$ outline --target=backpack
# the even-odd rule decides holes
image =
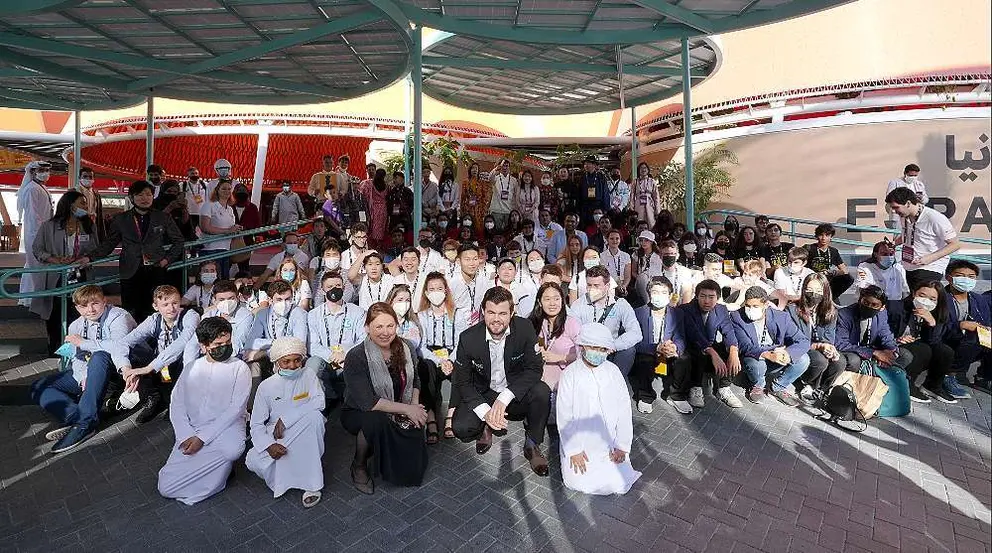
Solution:
[[[833,386],[825,393],[817,392],[817,398],[814,405],[824,412],[826,419],[844,429],[854,432],[864,432],[867,428],[867,422],[858,407],[857,400],[853,387],[847,383]],[[854,421],[855,425],[845,425],[839,423]]]

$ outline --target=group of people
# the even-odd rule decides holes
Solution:
[[[443,438],[473,442],[483,456],[514,419],[524,421],[523,455],[534,474],[547,476],[546,429],[556,428],[564,484],[590,494],[626,493],[640,475],[630,464],[633,409],[650,414],[658,398],[682,415],[706,407],[705,389],[730,408],[743,408],[733,384],[755,405],[770,396],[793,408],[828,390],[842,370],[860,371],[864,365],[905,370],[914,400],[954,402],[970,394],[961,384],[972,362],[982,362],[972,386],[988,392],[992,376],[989,350],[990,294],[975,294],[980,268],[949,256],[961,246],[945,216],[925,205],[908,187],[895,187],[885,199],[903,227],[895,241],[883,240],[852,273],[832,244],[833,226],[818,226],[815,243],[800,247],[782,241],[782,229],[763,216],[744,228],[731,216],[715,234],[703,220],[688,231],[657,206],[657,191],[640,188],[651,172],[642,166],[632,187],[612,171],[608,179],[592,158],[580,173],[543,178],[533,205],[522,193],[527,173],[510,176],[502,163],[488,178],[458,187],[459,200],[443,201],[449,189],[442,173],[438,210],[423,210],[430,217],[412,246],[410,220],[393,225],[392,201],[376,202],[384,174],[356,184],[325,158],[325,171],[312,178],[309,191],[324,201],[310,234],[284,233],[282,246],[258,278],[243,270],[229,275],[223,261],[205,261],[188,292],[156,279],[182,243],[171,219],[154,208],[152,184],[138,180],[128,192],[134,207],[109,222],[107,239],[45,263],[98,258],[123,240],[122,278],[144,271],[152,313],[110,306],[98,286],[78,287],[72,298],[78,315],[60,349],[72,370],[38,380],[33,389],[37,401],[63,424],[49,434],[55,453],[72,449],[96,433],[101,413],[138,409],[137,423],[148,422],[168,407],[177,443],[158,479],[161,494],[192,504],[220,491],[250,439],[245,462],[278,496],[290,489],[302,490],[305,507],[320,500],[325,420],[335,412],[356,443],[350,474],[357,490],[374,494],[373,473],[398,486],[420,485],[429,460],[428,449]],[[843,308],[836,303],[854,285],[858,301]],[[221,221],[204,225],[219,234],[235,230]],[[561,199],[546,204],[547,186]],[[479,201],[487,208],[477,229]],[[85,219],[77,199],[72,216]],[[612,199],[625,187],[629,196]]]

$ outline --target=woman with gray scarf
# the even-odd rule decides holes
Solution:
[[[374,485],[368,469],[368,461],[374,452],[377,470],[385,480],[398,486],[420,486],[427,466],[427,451],[424,432],[427,415],[425,408],[420,404],[420,385],[417,367],[419,361],[418,350],[397,335],[398,318],[389,304],[379,302],[370,306],[366,318],[367,339],[349,351],[344,362],[344,376],[346,391],[341,417],[342,424],[347,431],[356,436],[356,452],[351,468],[351,476],[356,489],[366,494],[374,494]]]

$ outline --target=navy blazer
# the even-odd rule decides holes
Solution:
[[[843,308],[838,311],[838,316],[835,346],[841,352],[857,353],[862,359],[870,359],[874,350],[896,350],[898,346],[888,322],[888,315],[886,310],[882,310],[873,317],[870,325],[869,346],[861,346],[861,331],[858,303]]]
[[[684,330],[682,311],[670,305],[666,310],[665,325],[661,342],[672,340],[676,345],[679,357],[686,353],[686,342]],[[633,310],[640,327],[643,339],[636,346],[636,353],[655,354],[658,343],[654,341],[653,324],[650,305],[645,305]]]
[[[836,337],[836,327],[837,323],[836,319],[826,324],[822,324],[822,321],[818,321],[815,330],[801,317],[795,304],[790,302],[786,308],[786,312],[790,315],[793,321],[808,338],[814,343],[835,343]]]
[[[959,315],[957,306],[950,292],[945,287],[943,291],[948,308],[948,322],[944,329],[945,333],[943,337],[954,343],[962,342],[969,343],[978,343],[977,332],[962,332],[959,325]],[[992,315],[990,307],[990,293],[978,294],[970,291],[968,294],[969,306],[968,318],[986,327],[992,325]]]
[[[730,312],[725,305],[717,304],[711,312],[704,325],[703,312],[699,306],[697,300],[693,299],[689,303],[681,305],[677,308],[683,313],[683,324],[688,345],[696,352],[700,353],[713,345],[716,339],[717,330],[723,334],[723,345],[728,348],[738,345],[735,331],[731,321]]]
[[[940,343],[946,331],[947,322],[943,323],[937,322],[936,327],[931,327],[924,322],[916,322],[914,313],[915,307],[911,297],[907,297],[904,301],[898,303],[899,308],[891,310],[888,315],[888,318],[894,338],[901,337],[905,332],[909,324],[919,324],[918,334],[914,333],[918,340],[933,345]]]
[[[743,318],[743,309],[732,312],[731,317],[741,355],[758,359],[764,353],[773,350],[778,347],[784,346],[792,359],[797,359],[808,353],[811,343],[787,313],[769,307],[765,312],[765,325],[773,344],[769,346],[761,345],[760,339],[752,322]]]

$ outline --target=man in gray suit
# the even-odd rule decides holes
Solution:
[[[80,260],[85,264],[91,260],[106,257],[120,244],[122,248],[119,269],[122,307],[131,313],[136,319],[141,320],[152,313],[152,291],[158,286],[167,283],[165,267],[182,258],[184,237],[172,218],[163,212],[152,210],[154,198],[154,186],[146,181],[140,180],[132,183],[127,192],[133,208],[115,217],[108,226],[106,240],[88,251],[87,256]]]

